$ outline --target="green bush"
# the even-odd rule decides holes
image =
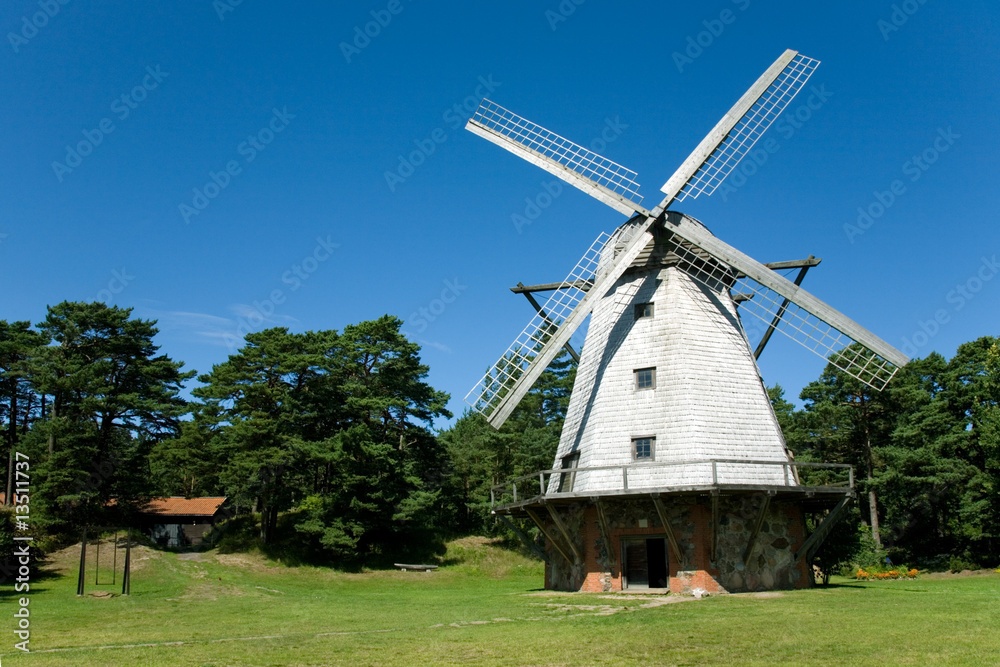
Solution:
[[[948,569],[952,572],[959,572],[965,570],[976,570],[980,569],[980,565],[957,556],[952,556],[949,560]]]
[[[854,565],[858,568],[862,568],[871,571],[878,571],[885,566],[887,554],[886,550],[877,544],[873,538],[871,530],[869,526],[862,524],[859,527],[859,547],[854,556]]]

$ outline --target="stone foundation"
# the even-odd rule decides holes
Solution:
[[[749,558],[743,563],[743,556],[765,495],[722,496],[719,500],[719,520],[716,562],[711,562],[711,503],[709,497],[679,496],[662,498],[667,517],[680,551],[680,561],[667,543],[667,566],[669,591],[678,594],[689,594],[697,588],[712,594],[809,587],[812,582],[804,558],[793,563],[793,555],[805,539],[804,515],[798,506],[791,502],[772,500],[769,504]],[[554,506],[583,560],[571,564],[546,539],[547,562],[544,587],[554,590],[604,592],[623,590],[622,553],[623,541],[632,538],[666,537],[652,499],[615,501],[602,500],[610,532],[607,542],[602,534],[596,506],[589,502]],[[546,511],[536,512],[548,533],[572,556],[559,530]]]

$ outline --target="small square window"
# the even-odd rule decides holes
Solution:
[[[635,387],[637,390],[646,389],[651,389],[655,388],[655,368],[646,368],[644,369],[639,369],[635,371]]]
[[[636,460],[652,460],[654,452],[655,437],[640,437],[632,439],[632,446],[633,458]]]
[[[634,306],[634,316],[636,320],[643,318],[652,318],[654,311],[654,303],[642,303]]]

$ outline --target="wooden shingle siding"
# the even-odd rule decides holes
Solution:
[[[647,249],[617,284],[594,308],[555,462],[573,451],[580,452],[579,467],[633,464],[632,443],[634,437],[656,436],[655,463],[688,462],[712,459],[739,459],[782,462],[788,460],[784,442],[752,353],[743,334],[733,303],[724,285],[716,292],[700,285],[669,262],[668,244],[660,236],[657,247]],[[666,487],[712,483],[710,466],[693,464],[682,466],[654,466],[644,471],[639,464],[629,472],[629,487]],[[717,469],[720,483],[784,484],[782,466],[720,464]],[[622,471],[580,471],[574,483],[575,492],[622,489]],[[635,369],[656,367],[655,389],[635,391]],[[646,302],[654,303],[655,317],[634,319],[634,306]],[[607,247],[614,248],[614,237]]]

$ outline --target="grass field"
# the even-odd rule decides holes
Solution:
[[[433,573],[382,571],[353,574],[306,567],[286,568],[249,555],[198,554],[194,560],[144,549],[136,551],[131,597],[77,598],[72,549],[52,559],[54,575],[33,583],[31,593],[31,654],[16,651],[12,613],[18,606],[9,586],[1,592],[0,659],[3,665],[400,665],[451,664],[518,665],[889,664],[1000,664],[1000,574],[873,583],[836,580],[834,585],[803,591],[713,597],[697,601],[670,596],[558,595],[541,591],[541,565],[473,537],[450,544],[445,566]]]

